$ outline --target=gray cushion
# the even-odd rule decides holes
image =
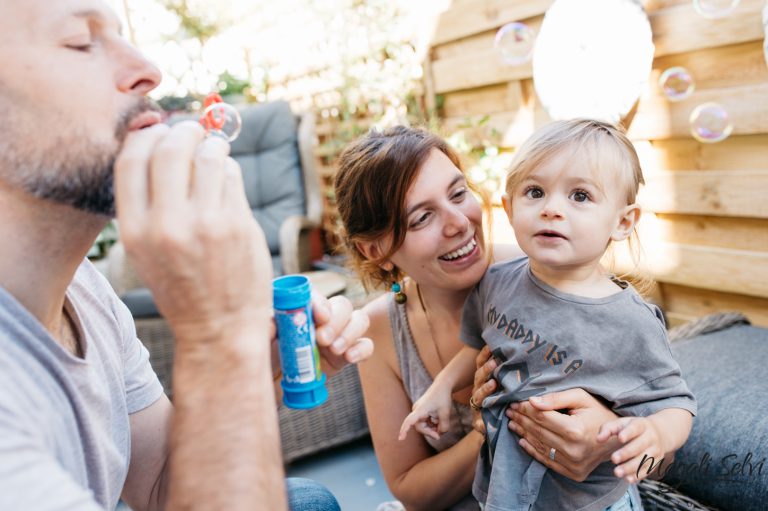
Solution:
[[[293,215],[304,215],[305,209],[301,167],[297,137],[297,121],[286,101],[276,101],[242,109],[243,129],[240,137],[232,143],[232,154],[242,168],[246,193],[254,215],[264,232],[272,255],[279,254],[279,229],[285,219]]]
[[[148,288],[137,288],[126,292],[119,297],[129,309],[134,319],[157,317],[160,315],[158,310],[154,302],[152,294]]]
[[[239,137],[231,145],[231,155],[241,165],[247,198],[256,219],[264,232],[271,254],[279,255],[279,229],[284,220],[290,216],[305,214],[305,200],[297,132],[297,120],[286,101],[275,101],[267,103],[239,108],[243,123]],[[187,119],[197,119],[197,115],[173,115],[170,124]]]
[[[745,325],[739,325],[712,333],[673,343],[672,350],[681,366],[684,377],[698,401],[698,416],[694,418],[692,433],[684,446],[677,454],[674,462],[663,481],[679,488],[683,493],[723,510],[764,510],[768,500],[768,382],[766,378],[765,365],[768,358],[768,330]]]

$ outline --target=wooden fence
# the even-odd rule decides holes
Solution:
[[[655,213],[654,234],[657,238],[644,249],[659,286],[660,298],[672,325],[718,310],[741,310],[756,324],[768,327],[768,70],[762,48],[764,33],[760,15],[766,0],[743,0],[731,16],[710,21],[695,13],[691,0],[644,0],[654,37],[655,57],[648,92],[640,100],[628,132],[642,157],[647,183],[642,202],[646,211]],[[513,148],[548,118],[534,91],[531,65],[501,66],[492,44],[496,31],[507,22],[522,21],[537,31],[552,0],[455,0],[440,17],[424,79],[429,96],[443,95],[443,121],[446,129],[488,116],[487,124],[503,134],[502,145]],[[735,124],[731,137],[718,144],[702,144],[691,137],[687,118],[695,105],[714,100],[726,107]],[[690,98],[674,104],[666,100],[655,85],[662,70],[674,66],[685,66],[695,78],[696,90]]]

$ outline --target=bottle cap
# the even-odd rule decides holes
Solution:
[[[309,279],[305,276],[301,275],[287,275],[273,280],[273,305],[275,309],[288,310],[300,308],[309,304],[311,299],[311,288]]]

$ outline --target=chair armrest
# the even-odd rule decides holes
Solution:
[[[281,225],[279,233],[280,255],[283,272],[285,274],[291,274],[300,273],[311,269],[309,260],[310,248],[310,242],[309,235],[311,231],[319,227],[319,224],[303,216],[295,215],[287,218]]]

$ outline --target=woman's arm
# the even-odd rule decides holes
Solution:
[[[403,387],[389,323],[386,298],[380,298],[366,307],[371,323],[367,336],[373,339],[375,347],[374,354],[359,366],[368,420],[374,445],[383,474],[391,492],[410,511],[443,509],[454,504],[471,491],[477,457],[483,441],[483,436],[473,431],[452,447],[438,454],[433,451],[421,435],[409,435],[403,442],[397,439],[401,423],[411,410],[412,404]]]

